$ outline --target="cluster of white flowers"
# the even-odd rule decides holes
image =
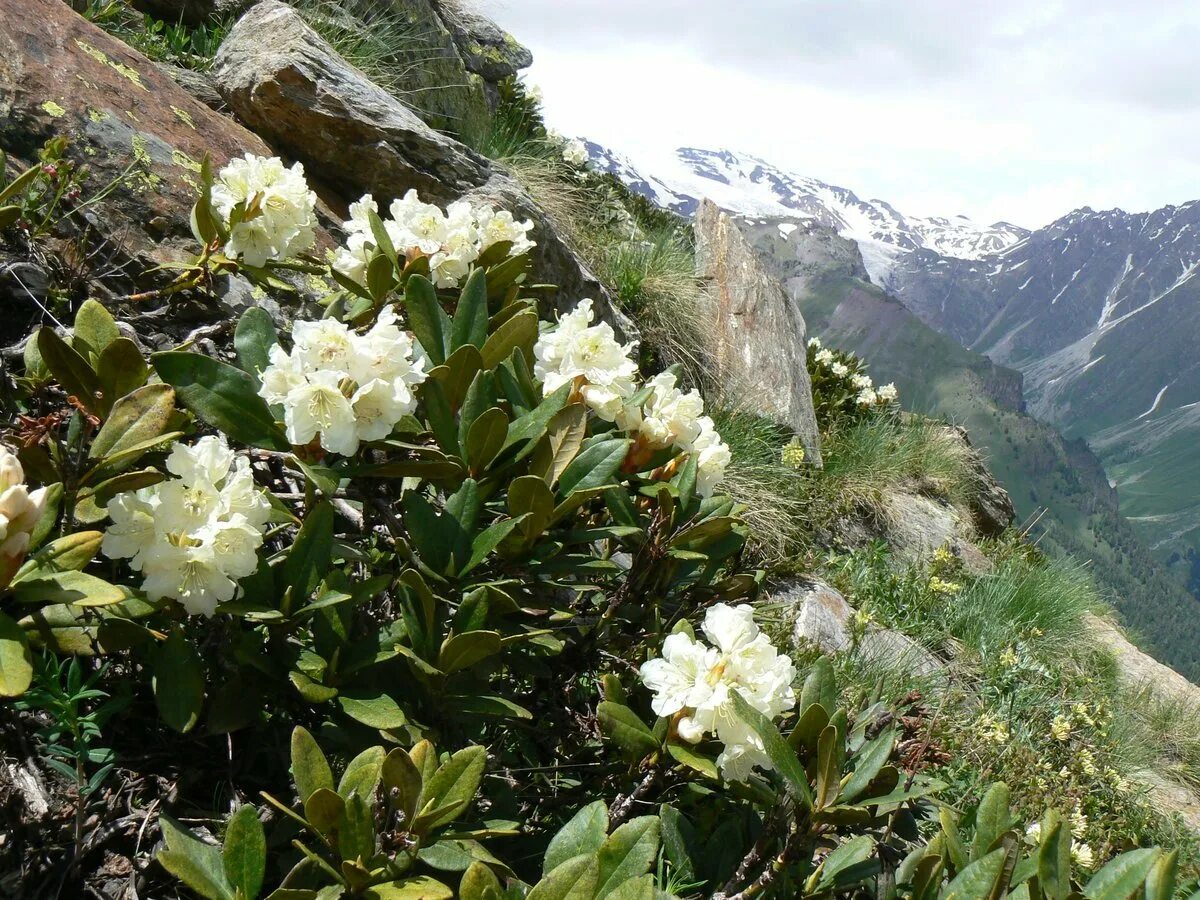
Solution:
[[[403,197],[391,203],[388,218],[382,220],[383,226],[398,254],[409,259],[424,256],[429,258],[432,279],[439,288],[457,287],[468,273],[472,264],[493,245],[504,242],[513,244],[509,255],[514,256],[527,252],[536,245],[527,236],[534,226],[532,221],[517,222],[507,210],[498,211],[485,204],[476,205],[464,200],[450,204],[445,211],[438,206],[421,201],[416,191],[410,189]],[[343,224],[349,235],[346,245],[333,252],[331,263],[335,271],[360,284],[365,284],[367,268],[376,244],[368,216],[368,212],[378,214],[378,203],[369,193],[350,206],[350,219]]]
[[[7,585],[21,565],[29,548],[31,533],[44,511],[46,500],[46,488],[30,491],[25,483],[24,471],[16,455],[0,445],[0,588]]]
[[[397,422],[417,406],[413,388],[425,380],[425,357],[415,347],[410,335],[397,326],[394,309],[386,306],[373,326],[361,336],[337,320],[297,321],[292,328],[293,348],[290,354],[277,344],[271,348],[269,365],[261,372],[262,383],[259,393],[269,404],[282,406],[288,440],[295,446],[307,445],[319,436],[322,449],[345,456],[354,454],[362,441],[380,440],[390,434]]]
[[[562,152],[563,159],[569,164],[575,166],[582,166],[586,164],[589,158],[589,154],[585,143],[581,139],[575,138],[566,142]]]
[[[678,716],[676,731],[682,739],[695,743],[710,733],[725,745],[717,760],[725,779],[746,780],[755,765],[765,770],[773,768],[760,739],[734,712],[732,693],[736,689],[747,703],[771,720],[793,707],[795,700],[792,683],[796,674],[791,658],[778,652],[754,622],[750,605],[734,607],[718,603],[706,612],[702,630],[712,647],[678,631],[665,639],[661,657],[648,661],[640,669],[642,683],[654,693],[652,708],[659,716]]]
[[[262,530],[269,517],[270,503],[255,486],[248,459],[236,456],[223,437],[207,436],[190,446],[176,443],[165,466],[176,478],[132,492],[117,494],[105,507],[113,522],[104,533],[101,550],[109,558],[130,558],[130,567],[143,574],[143,588],[150,600],[169,598],[180,601],[189,614],[212,615],[217,605],[235,597],[237,580],[253,573],[258,563],[256,552],[263,542]]]
[[[1095,854],[1090,845],[1079,840],[1079,828],[1073,824],[1074,837],[1071,842],[1070,852],[1072,860],[1075,864],[1085,869],[1091,870],[1095,865],[1096,861]],[[1026,828],[1026,835],[1035,845],[1040,844],[1042,833],[1042,826],[1039,821]],[[1084,818],[1084,827],[1086,827],[1086,818]],[[1075,818],[1073,814],[1072,819],[1074,824]]]
[[[241,220],[232,227],[224,249],[228,257],[242,260],[247,266],[260,267],[272,260],[284,260],[308,249],[314,240],[316,194],[309,189],[300,162],[287,169],[278,157],[264,157],[247,154],[233,160],[219,172],[212,188],[211,197],[213,208],[228,223],[234,211],[238,209]]]
[[[606,421],[615,421],[626,400],[636,391],[637,366],[630,355],[636,346],[632,343],[623,345],[618,342],[611,326],[604,322],[592,325],[593,315],[592,301],[584,298],[571,312],[560,317],[557,327],[542,334],[535,345],[535,376],[542,382],[544,394],[551,394],[567,383],[574,383],[584,402]]]
[[[592,300],[584,299],[575,309],[561,317],[557,327],[542,334],[535,345],[535,376],[542,382],[544,394],[550,394],[571,382],[585,403],[606,421],[616,422],[619,428],[637,436],[643,446],[653,450],[674,447],[697,457],[697,492],[710,497],[732,460],[731,452],[718,433],[712,418],[704,414],[704,402],[696,390],[681,391],[673,373],[662,373],[651,379],[649,394],[640,405],[628,402],[637,391],[637,366],[631,355],[635,344],[621,345],[609,323],[593,323]]]
[[[891,404],[898,399],[898,391],[893,383],[876,387],[869,376],[862,373],[852,373],[847,365],[837,360],[832,350],[823,347],[818,337],[809,338],[808,346],[816,351],[813,358],[817,365],[827,369],[830,373],[839,378],[848,378],[850,384],[857,392],[856,401],[858,405],[866,407]]]

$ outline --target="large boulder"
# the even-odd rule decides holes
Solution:
[[[244,152],[269,153],[267,146],[253,134],[195,100],[152,62],[73,12],[62,0],[25,0],[0,4],[0,149],[28,163],[48,139],[63,134],[71,140],[69,154],[91,170],[86,194],[107,193],[86,215],[117,258],[136,258],[144,269],[196,250],[187,225],[190,208],[195,199],[200,161],[207,152],[217,166]]]
[[[734,221],[707,198],[701,203],[694,219],[697,273],[709,282],[707,316],[712,322],[712,354],[717,376],[729,393],[796,432],[812,462],[820,462],[820,445],[806,360],[807,328],[799,306],[766,269]]]
[[[214,72],[219,88],[234,112],[276,148],[298,158],[349,201],[369,191],[384,205],[414,187],[424,199],[443,204],[462,198],[485,200],[534,221],[536,279],[560,287],[551,304],[560,311],[572,308],[583,296],[595,298],[597,311],[628,339],[637,333],[576,253],[560,238],[543,212],[520,186],[485,159],[458,142],[432,129],[404,104],[345,61],[292,8],[276,0],[265,0],[248,11],[227,36],[216,58]]]
[[[220,47],[213,69],[218,87],[236,115],[263,138],[305,160],[327,182],[348,194],[365,189],[384,195],[398,195],[414,187],[426,198],[445,203],[485,183],[491,174],[487,162],[462,145],[430,128],[409,108],[345,61],[286,3],[268,0],[253,7],[239,20]]]

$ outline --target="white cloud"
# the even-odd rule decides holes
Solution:
[[[967,214],[982,220],[1006,219],[1035,227],[1081,205],[1146,209],[1200,197],[1200,56],[1191,51],[1200,36],[1200,4],[1125,0],[1021,0],[1000,4],[937,0],[748,0],[740,5],[721,0],[491,0],[482,7],[533,51],[536,61],[528,77],[544,87],[549,122],[562,132],[588,136],[640,160],[681,145],[734,148],[919,214]]]

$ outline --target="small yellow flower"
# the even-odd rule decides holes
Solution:
[[[805,449],[796,438],[783,447],[781,453],[782,464],[792,468],[799,469],[804,463],[806,458]]]
[[[1014,647],[1008,646],[999,656],[999,663],[1006,668],[1011,668],[1017,665],[1019,659]]]
[[[954,595],[958,593],[962,590],[962,585],[956,582],[945,581],[935,576],[929,579],[928,586],[929,590],[933,593],[943,595]]]
[[[1061,714],[1056,716],[1051,725],[1050,732],[1052,738],[1060,742],[1065,742],[1069,740],[1072,732],[1070,720]]]

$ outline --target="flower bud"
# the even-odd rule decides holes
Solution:
[[[24,473],[18,458],[6,448],[0,446],[0,588],[7,586],[21,565],[29,548],[31,533],[42,515],[46,501],[46,488],[41,488],[30,492],[24,482]]]

